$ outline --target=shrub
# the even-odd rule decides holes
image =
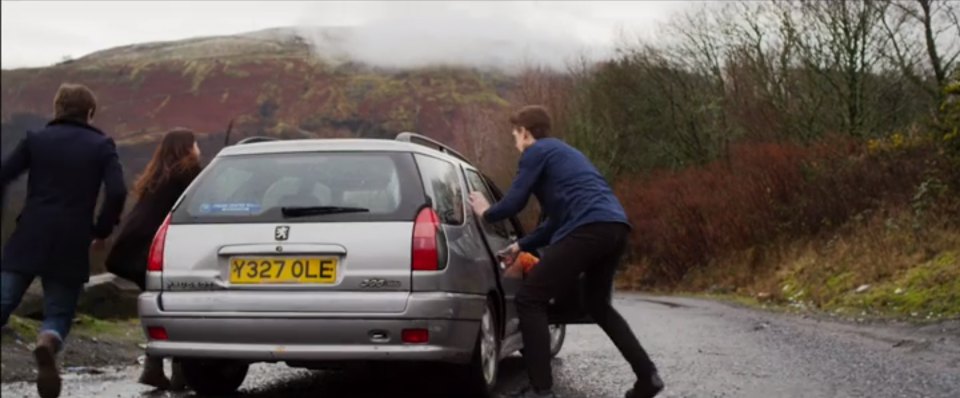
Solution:
[[[727,159],[675,172],[659,171],[642,178],[624,179],[617,189],[634,226],[631,257],[634,263],[643,263],[643,283],[677,283],[692,267],[709,266],[714,258],[733,252],[767,244],[778,238],[811,235],[837,226],[856,215],[885,203],[909,204],[926,170],[926,161],[937,154],[930,145],[904,146],[900,150],[869,155],[864,145],[850,139],[832,138],[810,146],[776,143],[741,143],[733,146]]]

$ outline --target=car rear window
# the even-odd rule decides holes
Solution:
[[[418,209],[425,201],[414,161],[410,154],[395,152],[314,152],[308,153],[270,154],[224,157],[216,159],[193,185],[174,212],[172,223],[304,222],[387,221],[412,221]],[[315,207],[361,208],[367,211],[291,216],[282,209],[311,208]]]
[[[464,198],[457,172],[457,168],[449,162],[432,157],[419,154],[415,156],[420,172],[426,195],[430,198],[434,209],[443,224],[460,225],[464,222]]]

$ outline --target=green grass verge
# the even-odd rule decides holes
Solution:
[[[865,290],[858,292],[855,274],[851,272],[844,272],[831,276],[821,283],[815,282],[824,278],[800,277],[806,270],[796,269],[781,280],[782,294],[772,297],[760,297],[738,293],[674,292],[670,294],[721,301],[748,307],[793,314],[815,313],[830,314],[848,319],[887,320],[901,320],[917,323],[938,322],[943,320],[960,318],[960,251],[946,251],[930,260],[871,285]],[[810,299],[811,295],[818,297],[817,302]]]
[[[123,341],[140,342],[145,339],[138,319],[122,320],[102,320],[80,313],[75,319],[70,333],[71,337],[87,338],[108,339]],[[8,326],[22,339],[27,342],[35,341],[42,322],[14,315],[8,320]],[[14,335],[3,334],[2,344],[13,343]]]
[[[848,314],[855,313],[877,316],[890,316],[929,320],[946,319],[960,317],[960,252],[955,251],[942,253],[931,260],[903,272],[884,282],[871,286],[866,292],[845,291],[824,305],[825,310]]]

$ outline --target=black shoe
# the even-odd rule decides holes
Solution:
[[[657,373],[653,373],[647,380],[638,380],[635,384],[633,388],[626,393],[625,398],[653,398],[664,389],[664,384],[663,382]]]
[[[509,398],[558,398],[551,390],[537,392],[532,386],[527,386],[512,392],[508,392],[504,397]]]

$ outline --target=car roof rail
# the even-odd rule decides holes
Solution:
[[[464,156],[450,147],[435,140],[420,134],[409,132],[402,132],[396,136],[395,140],[400,141],[407,142],[424,146],[434,149],[454,157],[471,165],[471,162]]]
[[[251,136],[253,137],[248,137],[241,140],[233,145],[241,145],[254,143],[274,141],[279,141],[279,138],[263,136]]]

